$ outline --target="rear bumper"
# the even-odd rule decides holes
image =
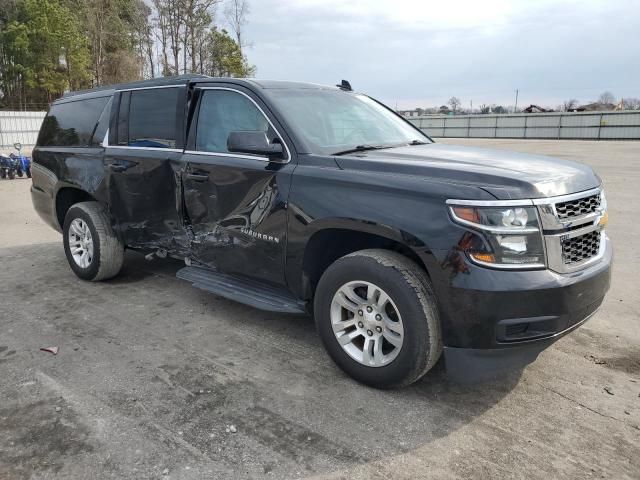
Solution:
[[[50,194],[36,187],[32,186],[31,189],[31,196],[33,205],[35,210],[45,223],[60,232],[61,230],[58,224],[53,200]]]

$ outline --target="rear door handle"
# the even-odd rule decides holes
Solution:
[[[209,179],[209,175],[207,174],[203,174],[187,173],[186,177],[190,180],[201,182],[207,181]]]

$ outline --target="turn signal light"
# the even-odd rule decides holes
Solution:
[[[452,209],[457,217],[464,220],[475,223],[480,223],[480,218],[477,209],[472,207],[454,206]]]
[[[474,259],[481,262],[490,263],[496,263],[495,255],[490,253],[470,253],[470,256]]]
[[[599,221],[599,225],[604,227],[605,226],[607,225],[609,217],[608,214],[609,213],[605,211],[603,215],[601,217]]]

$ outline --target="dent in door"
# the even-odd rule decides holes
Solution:
[[[189,209],[188,213],[193,230],[192,249],[196,257],[205,263],[215,266],[227,265],[229,270],[239,270],[232,264],[239,264],[243,270],[252,270],[260,266],[242,264],[242,250],[258,245],[266,263],[276,261],[280,258],[284,232],[284,202],[279,199],[276,176],[264,178],[264,174],[249,172],[229,171],[226,178],[217,178],[217,185],[210,182],[205,185],[185,187],[185,199]],[[238,187],[238,183],[252,186],[248,191]],[[245,192],[244,197],[238,199],[238,192]]]

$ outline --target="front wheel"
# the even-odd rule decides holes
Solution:
[[[32,167],[28,166],[25,171],[26,171],[26,174],[27,178],[32,178],[31,169],[31,168]]]
[[[95,281],[105,280],[113,277],[118,274],[123,264],[124,252],[124,246],[112,230],[108,215],[103,205],[95,201],[76,203],[68,211],[65,218],[63,229],[63,238],[65,253],[70,266],[76,275],[84,280]]]
[[[9,169],[8,172],[8,176],[9,180],[11,180],[15,179],[15,170],[11,169]]]
[[[22,169],[18,169],[17,172],[18,177],[22,178],[24,174]]]
[[[0,168],[0,177],[1,179],[5,179],[7,177],[7,173],[5,169],[4,168]]]
[[[417,264],[404,256],[392,251],[374,249],[359,251],[341,258],[335,262],[325,271],[318,284],[314,301],[314,308],[317,330],[330,356],[339,367],[359,382],[378,388],[391,388],[409,385],[417,380],[435,365],[442,352],[441,332],[435,298],[427,275]]]

